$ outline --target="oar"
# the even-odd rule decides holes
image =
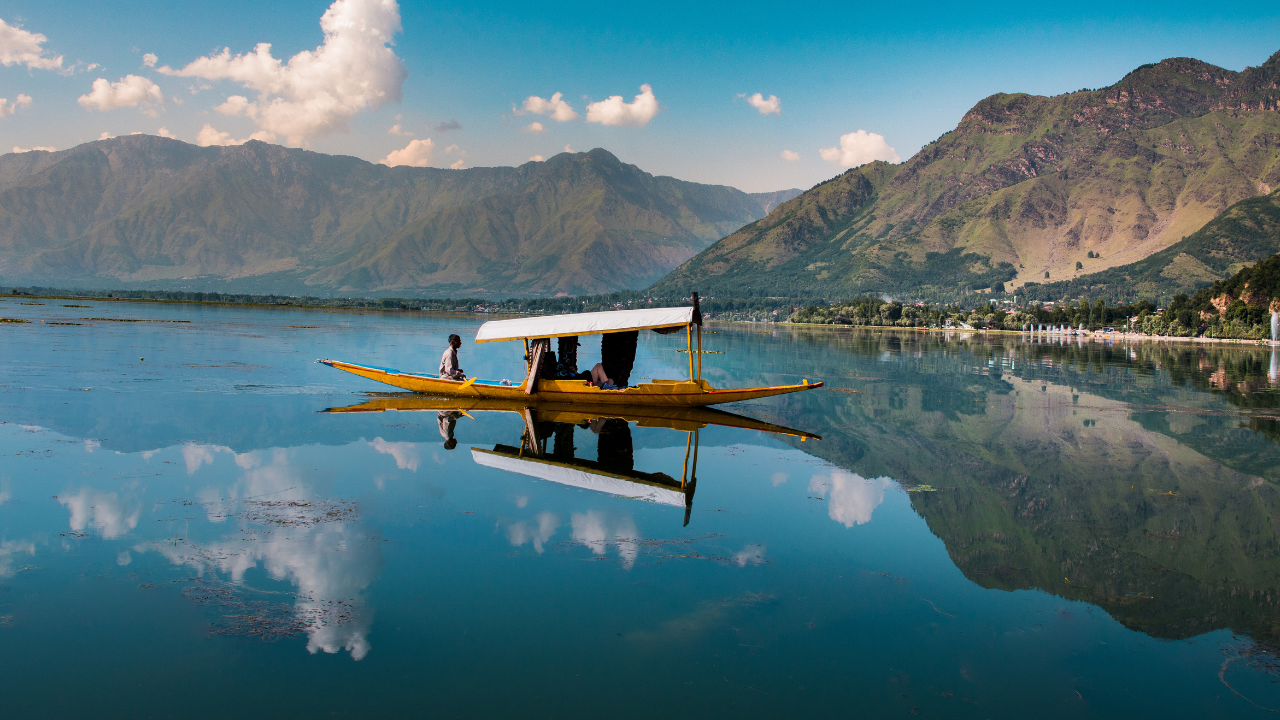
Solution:
[[[466,389],[476,382],[477,378],[476,377],[472,377],[467,380],[464,383],[460,388],[460,390]]]

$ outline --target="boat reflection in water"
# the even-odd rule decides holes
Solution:
[[[619,497],[684,508],[684,525],[688,524],[695,492],[700,430],[710,425],[766,432],[797,437],[803,440],[822,438],[810,433],[706,407],[597,406],[544,403],[525,404],[517,401],[426,397],[413,395],[379,397],[355,406],[332,408],[328,412],[435,411],[446,448],[455,447],[454,429],[458,418],[476,412],[509,412],[523,417],[523,431],[518,446],[496,444],[492,450],[472,447],[472,458],[477,464],[565,485],[607,493]],[[631,424],[648,428],[664,428],[686,433],[686,449],[678,478],[663,472],[646,472],[635,469]],[[577,457],[577,443],[581,437],[595,437],[597,449],[595,460]]]

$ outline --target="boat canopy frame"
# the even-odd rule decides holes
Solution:
[[[648,330],[672,332],[684,326],[686,334],[690,381],[702,383],[702,318],[699,293],[692,292],[690,306],[611,311],[519,318],[486,322],[477,331],[474,343],[524,340],[527,378],[525,385],[525,394],[533,394],[537,381],[536,374],[541,353],[550,349],[549,341],[553,338]]]

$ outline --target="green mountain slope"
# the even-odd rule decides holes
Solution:
[[[820,185],[704,251],[657,285],[658,291],[697,286],[710,294],[741,293],[744,287],[759,295],[822,296],[985,287],[1003,281],[1013,285],[1063,278],[1138,261],[1183,239],[1238,201],[1280,188],[1280,56],[1279,52],[1263,65],[1237,73],[1191,59],[1177,58],[1138,68],[1111,87],[1046,97],[1017,94],[996,94],[976,104],[952,130],[897,167],[865,166]],[[843,194],[830,206],[832,186],[848,185],[860,173],[873,190],[859,207],[849,206]],[[761,228],[784,227],[795,224],[785,251],[778,253],[782,233],[760,233]]]
[[[1280,188],[1266,195],[1241,201],[1188,237],[1137,262],[1084,275],[1072,280],[1038,286],[1029,283],[1025,290],[1030,298],[1056,299],[1064,296],[1117,297],[1146,297],[1163,301],[1179,293],[1192,293],[1199,287],[1230,276],[1249,264],[1280,252]]]
[[[752,195],[728,187],[703,185],[648,174],[602,150],[562,155],[517,167],[456,170],[380,166],[356,159],[250,142],[240,146],[202,148],[158,137],[132,136],[87,144],[59,153],[35,152],[0,156],[0,275],[8,281],[120,286],[160,285],[213,290],[255,289],[315,293],[393,289],[404,294],[435,294],[460,287],[479,293],[603,292],[644,286],[733,229],[758,218],[798,190]]]

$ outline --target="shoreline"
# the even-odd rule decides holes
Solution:
[[[425,310],[385,307],[351,307],[305,304],[242,303],[222,301],[161,299],[157,298],[113,298],[97,296],[20,294],[16,295],[0,295],[2,300],[15,299],[77,300],[85,301],[201,305],[229,307],[322,310],[329,312],[360,313],[416,313],[442,316],[491,317],[521,317],[530,313],[495,313],[454,310]],[[1034,334],[1029,331],[1006,330],[856,325],[839,325],[819,323],[794,323],[787,321],[756,322],[745,320],[722,320],[711,318],[706,322],[739,325],[770,325],[778,327],[836,330],[861,330],[969,335],[1012,335],[1021,337]],[[1092,342],[1121,340],[1127,343],[1148,342],[1178,342],[1198,344],[1220,343],[1280,348],[1280,341],[1201,337],[1159,336],[1134,333],[1114,333],[1108,334],[1087,332],[1083,334],[1040,334],[1042,339],[1061,339]]]
[[[1148,335],[1140,333],[1112,333],[1108,334],[1088,332],[1081,333],[1035,333],[1041,341],[1051,339],[1073,341],[1100,342],[1121,340],[1127,343],[1150,342],[1180,342],[1198,344],[1214,343],[1248,345],[1259,347],[1280,348],[1280,341],[1245,339]],[[864,326],[808,323],[777,322],[773,325],[795,328],[820,328],[836,330],[863,330],[971,335],[1031,336],[1031,331],[922,327]],[[753,324],[747,321],[713,321],[720,322]]]

